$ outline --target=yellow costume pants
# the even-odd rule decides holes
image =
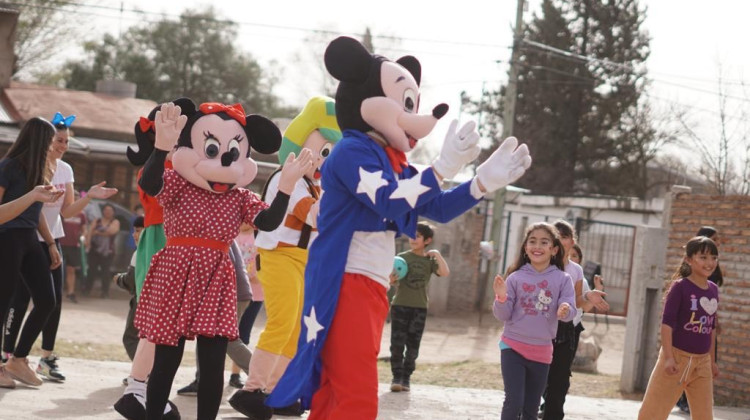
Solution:
[[[258,276],[264,291],[264,302],[267,318],[265,328],[260,335],[257,348],[274,354],[292,358],[296,352],[303,306],[304,292],[304,272],[309,251],[296,247],[279,247],[273,250],[259,249],[260,259],[260,268]]]

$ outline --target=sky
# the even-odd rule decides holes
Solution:
[[[334,30],[344,35],[359,36],[368,26],[376,37],[374,43],[376,50],[393,59],[408,54],[416,56],[422,63],[421,111],[426,112],[438,103],[447,103],[451,109],[434,131],[435,143],[440,141],[450,119],[459,118],[464,121],[475,117],[459,114],[460,93],[464,91],[478,99],[483,89],[495,89],[506,78],[517,2],[468,0],[446,3],[422,1],[381,0],[368,10],[363,2],[348,0],[294,1],[239,1],[213,0],[212,4],[220,16],[239,22],[238,44],[263,64],[276,60],[284,70],[275,91],[287,104],[302,106],[308,97],[320,93],[321,84],[313,74],[320,74],[320,63],[311,62],[311,45],[322,54],[325,39],[334,39],[334,34],[316,34],[315,29]],[[750,36],[747,21],[750,3],[742,0],[715,0],[709,3],[695,0],[641,0],[641,5],[648,7],[645,28],[651,36],[651,55],[647,63],[652,84],[647,93],[657,109],[680,107],[688,111],[695,123],[696,131],[708,137],[713,136],[718,126],[717,76],[720,63],[728,84],[730,98],[730,124],[741,125],[740,110],[749,102],[741,81],[745,79],[744,71],[750,72],[750,58],[746,43]],[[146,19],[157,20],[159,12],[175,17],[186,8],[200,8],[210,2],[205,0],[79,0],[99,7],[82,9],[91,16],[88,39],[98,39],[104,31],[116,34],[144,18],[127,10],[138,9],[147,12]],[[524,18],[528,23],[542,0],[530,0]],[[307,37],[322,39],[316,44],[303,41]],[[398,37],[401,41],[395,42],[386,36]]]

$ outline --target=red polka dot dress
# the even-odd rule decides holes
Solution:
[[[238,337],[236,313],[236,287],[234,270],[227,253],[221,250],[204,246],[171,246],[168,241],[173,238],[199,238],[198,243],[216,243],[229,244],[238,235],[241,222],[252,223],[258,213],[268,207],[257,195],[246,189],[234,189],[226,193],[219,194],[197,187],[172,170],[166,170],[163,177],[163,187],[157,198],[164,209],[164,227],[168,242],[167,246],[153,256],[137,308],[134,324],[139,330],[139,336],[157,344],[177,345],[179,338],[194,339],[196,335],[226,337],[231,341]]]

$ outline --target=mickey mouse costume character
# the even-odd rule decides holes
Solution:
[[[519,178],[532,163],[526,146],[509,137],[479,168],[473,179],[447,191],[440,189],[441,180],[454,177],[462,167],[479,156],[478,135],[472,122],[456,131],[457,121],[451,124],[439,156],[428,169],[420,172],[406,161],[404,153],[412,150],[447,112],[448,106],[440,103],[427,115],[418,115],[421,68],[417,59],[409,55],[394,62],[369,52],[356,40],[341,36],[331,42],[325,51],[325,64],[332,76],[340,81],[336,95],[337,120],[344,135],[322,168],[322,187],[325,193],[321,201],[318,223],[319,235],[311,248],[307,265],[302,327],[297,354],[266,403],[273,407],[285,406],[300,398],[304,408],[312,407],[308,419],[376,419],[378,405],[377,356],[388,306],[386,292],[395,253],[395,237],[402,233],[415,238],[417,219],[421,215],[444,224],[476,205],[483,196]]]
[[[236,392],[229,401],[233,408],[249,417],[270,416],[271,409],[264,405],[265,395],[273,390],[297,350],[304,293],[304,273],[308,258],[308,249],[317,236],[317,221],[320,192],[320,168],[334,146],[343,137],[336,122],[335,105],[333,99],[325,97],[312,97],[300,114],[295,117],[285,131],[279,154],[279,163],[285,162],[289,153],[300,151],[303,147],[312,150],[314,157],[314,164],[302,179],[298,181],[291,196],[284,222],[273,232],[259,232],[255,241],[259,254],[259,265],[258,276],[263,288],[267,317],[265,329],[261,333],[248,370],[248,376],[243,389]],[[278,190],[279,180],[278,171],[268,179],[262,199],[267,203],[274,199]],[[288,407],[272,410],[275,415],[300,415],[304,412],[296,401]]]
[[[135,323],[141,336],[156,344],[154,363],[147,387],[146,420],[161,419],[174,376],[182,358],[185,340],[196,338],[201,372],[198,397],[198,419],[214,419],[217,415],[222,393],[224,361],[228,339],[237,338],[235,274],[227,252],[242,222],[267,231],[275,229],[283,219],[291,191],[297,181],[312,165],[311,152],[303,149],[298,159],[291,153],[282,171],[278,195],[270,207],[249,190],[239,187],[249,184],[257,174],[257,164],[249,158],[251,147],[262,153],[272,153],[278,150],[281,137],[279,130],[271,121],[259,115],[246,115],[239,104],[229,106],[217,103],[204,103],[197,109],[188,105],[185,109],[168,102],[155,115],[156,140],[154,150],[146,164],[139,184],[146,193],[156,197],[163,208],[167,246],[153,256],[137,308]],[[173,170],[164,170],[165,157],[176,147],[172,156]]]

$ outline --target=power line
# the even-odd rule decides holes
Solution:
[[[631,73],[635,72],[634,67],[628,64],[619,63],[588,56],[585,56],[560,49],[533,41],[522,40],[522,42],[550,53],[556,54],[562,58],[577,62],[599,62],[607,66],[623,69]],[[722,92],[690,86],[670,81],[657,77],[647,77],[653,82],[665,84],[693,91],[710,94],[729,99],[746,102],[750,102],[750,99]],[[571,73],[559,70],[553,70],[551,67],[539,66],[540,68],[559,73],[568,75],[572,77],[582,77]],[[732,83],[722,82],[726,84],[734,84]]]
[[[155,17],[180,19],[182,15],[144,11],[137,9],[133,9],[76,2],[71,1],[62,4],[58,7],[52,6],[32,5],[16,2],[5,2],[6,4],[24,7],[32,7],[65,12],[70,12],[72,11],[61,8],[65,6],[69,6],[103,10],[116,12],[121,16],[94,14],[93,12],[83,12],[95,16],[112,18],[121,17],[122,12],[132,13],[141,16],[151,16]],[[235,24],[241,26],[256,27],[261,28],[303,32],[335,36],[341,35],[341,31],[328,30],[296,26],[261,23],[257,22],[241,21],[213,18],[195,16],[194,18],[209,22],[229,24]],[[491,43],[464,41],[442,40],[412,37],[405,37],[389,35],[378,35],[370,34],[371,38],[394,40],[403,40],[431,44],[465,46],[470,46],[488,48],[508,48],[510,46]],[[363,37],[365,33],[356,33],[352,35]],[[78,11],[75,13],[82,13]]]

